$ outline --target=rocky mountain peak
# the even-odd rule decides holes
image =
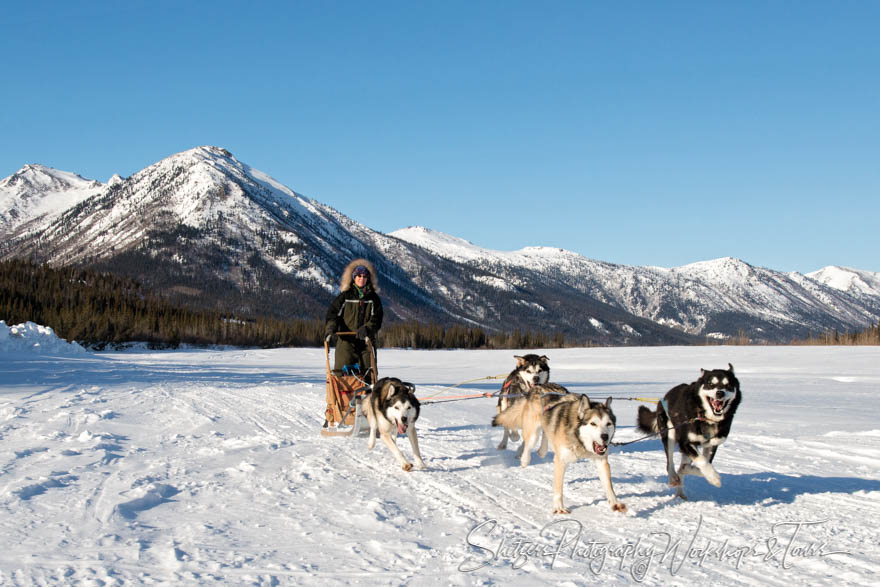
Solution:
[[[514,251],[495,251],[423,226],[411,226],[386,235],[376,232],[326,205],[300,195],[267,174],[237,160],[228,150],[214,146],[200,146],[165,158],[126,178],[115,176],[105,185],[39,165],[29,165],[0,183],[0,258],[25,257],[57,264],[81,263],[123,273],[187,303],[216,308],[238,303],[235,309],[287,317],[322,314],[344,266],[351,258],[369,257],[382,274],[389,318],[444,323],[465,323],[493,330],[563,331],[567,338],[598,343],[678,344],[695,341],[697,336],[721,339],[744,332],[756,339],[776,342],[832,328],[853,329],[875,321],[880,302],[880,277],[872,273],[833,267],[807,276],[777,272],[729,256],[675,268],[633,267],[596,261],[557,247],[531,246]]]
[[[59,170],[37,164],[27,164],[14,174],[0,181],[0,234],[8,233],[39,218],[48,218],[53,217],[81,201],[99,192],[105,186],[98,181],[86,179],[77,174]]]

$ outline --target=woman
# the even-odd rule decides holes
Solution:
[[[373,365],[366,339],[370,339],[375,346],[377,334],[382,324],[383,312],[381,301],[377,293],[378,289],[375,267],[366,259],[357,259],[350,262],[343,272],[340,284],[341,293],[334,299],[326,315],[325,335],[329,337],[339,332],[354,332],[355,335],[339,336],[336,344],[334,374],[341,374],[347,370],[358,369],[362,375],[368,375],[370,381],[375,381],[374,373],[368,371]]]

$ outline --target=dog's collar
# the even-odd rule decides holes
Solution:
[[[698,421],[709,423],[715,423],[714,421],[708,418],[706,414],[708,413],[702,407],[698,409],[698,413],[696,419]]]
[[[502,386],[502,390],[504,390],[508,388],[514,383],[515,379],[510,379],[506,381],[505,381]],[[526,383],[528,389],[530,389],[535,386],[534,385]]]

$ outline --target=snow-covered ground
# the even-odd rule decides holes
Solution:
[[[610,458],[616,495],[630,508],[626,516],[610,511],[592,463],[570,465],[564,489],[570,516],[552,515],[552,454],[521,470],[512,450],[496,451],[501,432],[489,427],[495,401],[481,398],[424,406],[419,431],[427,470],[404,473],[381,443],[368,453],[365,440],[320,437],[324,400],[323,349],[86,353],[62,344],[38,352],[20,340],[40,333],[25,330],[16,337],[7,329],[0,354],[0,584],[79,584],[186,583],[365,585],[581,584],[585,582],[664,584],[868,585],[880,583],[880,555],[876,527],[880,514],[880,347],[755,347],[623,348],[548,350],[553,380],[592,397],[657,397],[676,383],[695,379],[700,369],[734,364],[745,394],[730,438],[715,457],[724,485],[716,489],[700,478],[685,478],[690,502],[678,501],[667,486],[660,443],[653,439],[614,450]],[[379,355],[381,373],[414,382],[422,399],[497,390],[501,381],[485,379],[450,389],[456,383],[509,372],[514,351],[418,351],[383,349]],[[633,426],[638,402],[614,400],[619,426],[617,442],[640,436]]]

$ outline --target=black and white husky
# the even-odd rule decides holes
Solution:
[[[550,368],[548,364],[549,358],[543,355],[527,354],[523,356],[513,356],[516,360],[516,366],[506,378],[499,393],[497,408],[497,416],[518,402],[523,402],[527,400],[529,394],[535,386],[544,384],[549,381]],[[507,447],[508,439],[514,442],[519,441],[519,429],[505,427],[503,438],[497,448],[501,451]]]
[[[702,370],[698,380],[689,384],[681,384],[671,389],[653,412],[645,406],[639,407],[637,427],[645,433],[659,433],[665,449],[669,484],[677,489],[677,495],[686,500],[681,476],[690,474],[701,475],[711,484],[717,487],[721,487],[721,478],[712,463],[718,447],[728,437],[735,412],[741,400],[740,384],[734,374],[733,366],[729,364],[728,369]],[[676,442],[682,455],[680,467],[676,473],[673,457]]]
[[[416,468],[424,469],[425,465],[420,454],[415,424],[420,414],[420,403],[414,394],[415,390],[414,385],[395,378],[383,378],[376,382],[369,393],[359,400],[370,427],[368,449],[372,450],[375,446],[377,431],[386,445],[405,471],[411,471],[413,466],[400,451],[395,440],[398,434],[407,434],[412,448]]]

